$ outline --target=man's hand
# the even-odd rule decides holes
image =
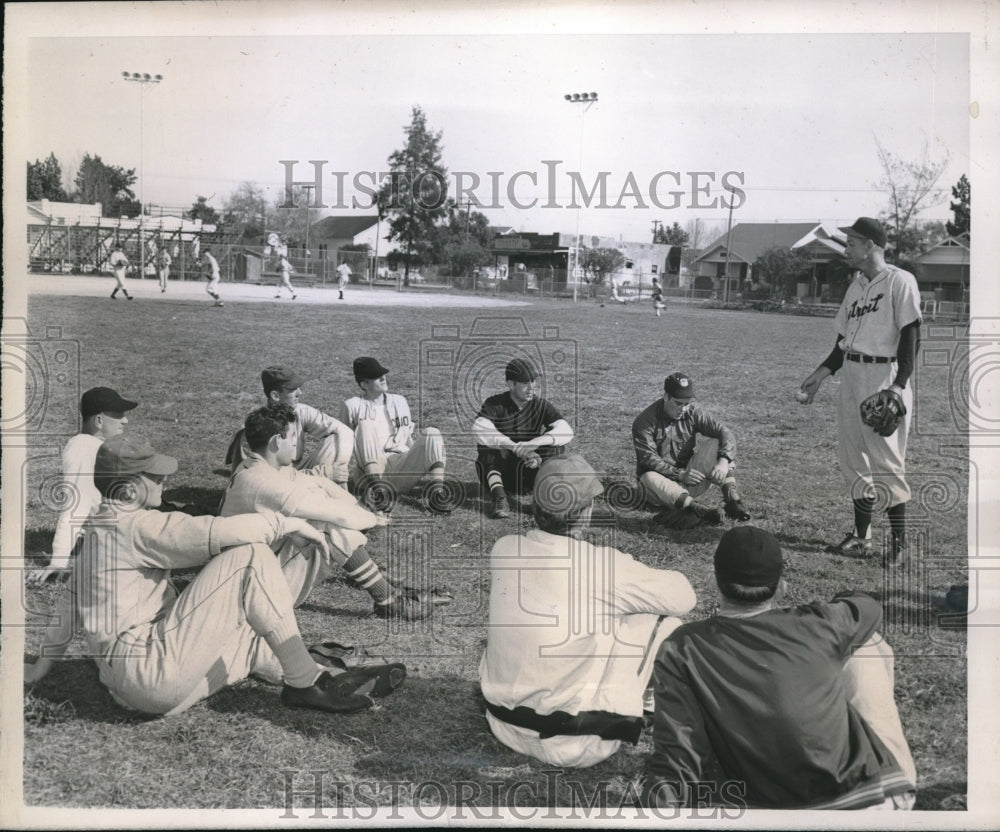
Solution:
[[[724,458],[720,458],[708,475],[708,479],[713,483],[717,485],[722,485],[728,474],[730,465],[728,459]]]
[[[330,554],[329,544],[325,535],[316,529],[303,519],[291,517],[285,517],[285,533],[298,547],[306,547],[310,545],[317,545],[326,557]]]
[[[535,451],[535,445],[529,440],[521,442],[515,443],[513,451],[518,458],[527,461]]]
[[[678,478],[678,481],[685,485],[698,485],[705,479],[705,475],[700,471],[689,468],[682,472]]]
[[[831,374],[829,367],[821,366],[808,376],[803,382],[800,387],[800,392],[806,396],[802,402],[804,404],[811,404],[824,379]]]

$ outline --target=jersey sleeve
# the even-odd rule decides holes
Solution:
[[[656,418],[647,409],[634,420],[632,428],[633,447],[636,455],[638,476],[650,471],[672,478],[676,477],[677,472],[674,466],[660,455],[655,439],[656,425]]]
[[[309,405],[300,403],[295,409],[304,432],[313,436],[325,436],[335,433],[339,433],[348,426],[343,422]]]
[[[900,330],[913,322],[922,320],[919,289],[915,278],[910,272],[900,271],[897,275],[892,288],[894,321],[896,328]]]
[[[641,563],[626,553],[614,551],[614,593],[613,604],[617,611],[624,614],[647,613],[676,616],[684,615],[693,609],[697,600],[691,584],[683,574],[672,570],[656,569]]]
[[[502,410],[497,397],[489,397],[483,403],[476,418],[484,418],[495,424],[498,418],[502,417]]]
[[[543,405],[541,414],[542,422],[546,427],[550,427],[554,423],[561,420],[565,422],[565,418],[561,413],[553,404],[546,399],[542,403]]]
[[[810,605],[811,611],[825,620],[833,629],[840,658],[845,661],[852,655],[853,651],[865,643],[877,629],[882,620],[882,605],[872,596],[862,592],[848,592],[837,595],[831,603],[817,603]]]
[[[735,461],[736,447],[735,437],[730,429],[714,416],[694,407],[694,421],[696,433],[717,439],[719,444],[718,456],[725,456],[731,461]]]

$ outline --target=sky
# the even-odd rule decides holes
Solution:
[[[589,188],[605,172],[608,197],[578,211],[581,232],[647,241],[653,221],[725,225],[728,213],[722,176],[746,195],[735,200],[734,221],[821,221],[845,224],[885,208],[875,141],[908,160],[948,158],[937,203],[923,217],[948,220],[950,188],[969,168],[970,45],[967,34],[612,34],[608,35],[476,34],[228,36],[224,29],[210,36],[31,37],[27,41],[28,86],[25,140],[27,162],[54,152],[71,177],[85,153],[99,154],[105,162],[141,169],[145,202],[188,207],[200,194],[218,209],[240,181],[255,181],[278,197],[286,175],[279,160],[297,160],[295,180],[313,180],[312,160],[324,160],[324,202],[336,202],[335,172],[344,172],[346,206],[327,213],[369,213],[365,194],[350,186],[357,174],[385,172],[387,156],[401,145],[413,106],[424,109],[430,129],[440,132],[452,195],[460,171],[479,203],[492,224],[545,233],[575,231],[578,215],[571,203],[571,171]],[[144,89],[121,79],[122,70],[164,75],[162,83]],[[598,92],[598,102],[587,109],[562,97],[572,92]],[[656,191],[659,208],[649,194],[650,182],[661,172]],[[143,122],[140,166],[140,108]]]

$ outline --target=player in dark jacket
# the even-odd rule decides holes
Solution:
[[[681,528],[701,523],[720,524],[722,519],[718,510],[694,500],[715,483],[722,489],[726,516],[741,521],[751,519],[737,490],[734,472],[735,440],[731,431],[717,419],[694,405],[695,389],[690,377],[678,372],[666,377],[664,384],[664,395],[644,410],[635,420],[632,427],[633,443],[637,461],[637,476],[647,498],[665,506],[664,519]]]
[[[912,808],[917,778],[893,696],[893,653],[876,632],[882,616],[880,603],[865,593],[843,593],[829,603],[815,602],[788,609],[774,606],[784,590],[781,549],[773,535],[751,526],[739,526],[724,534],[715,553],[715,576],[721,599],[716,616],[677,628],[660,647],[654,667],[654,750],[647,762],[643,801],[651,807],[693,805],[708,799],[705,783],[709,772],[720,774],[711,802],[752,808],[799,809]]]

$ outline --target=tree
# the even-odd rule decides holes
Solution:
[[[601,284],[607,276],[615,273],[621,269],[625,262],[622,252],[614,248],[584,248],[580,248],[580,263],[583,268],[593,274],[595,284]]]
[[[222,214],[222,224],[228,233],[240,239],[262,238],[265,232],[266,214],[266,200],[263,190],[254,182],[244,181],[228,196],[224,204]]]
[[[290,246],[305,248],[308,241],[307,229],[312,227],[315,218],[312,214],[311,204],[313,197],[312,189],[295,185],[292,189],[289,206],[289,195],[286,193],[275,199],[271,212],[267,215],[267,232],[277,231]]]
[[[404,268],[404,285],[409,286],[409,270],[411,265],[425,262],[433,247],[436,221],[446,214],[445,204],[447,197],[446,170],[442,164],[441,132],[433,132],[428,129],[426,115],[418,105],[412,109],[410,124],[404,129],[406,145],[388,156],[389,177],[380,190],[377,199],[379,214],[389,218],[388,239],[401,245]]]
[[[687,246],[689,239],[689,234],[675,221],[672,226],[668,228],[661,224],[658,224],[653,236],[653,244],[665,244],[675,246]]]
[[[186,213],[188,219],[195,220],[201,220],[203,224],[219,224],[221,220],[219,213],[212,207],[207,204],[207,198],[198,194],[195,202],[190,209]]]
[[[890,251],[886,258],[895,263],[913,250],[913,237],[908,233],[920,210],[939,202],[938,192],[934,187],[949,160],[948,156],[938,162],[931,162],[926,141],[920,161],[914,162],[907,161],[886,150],[876,138],[877,153],[883,174],[877,185],[888,195],[889,204],[880,217],[886,227]]]
[[[953,221],[946,222],[946,230],[948,235],[954,237],[971,232],[970,215],[970,204],[971,196],[969,179],[963,174],[951,190],[952,198],[957,201],[950,202],[950,208],[953,214]]]
[[[753,274],[769,287],[772,295],[787,297],[795,295],[797,284],[810,276],[811,267],[808,258],[801,253],[786,247],[779,246],[763,251],[753,264]]]
[[[69,197],[62,184],[63,178],[61,166],[54,154],[50,154],[45,160],[27,164],[27,200],[31,201],[45,199],[58,202],[64,202],[69,201]]]
[[[682,252],[681,263],[684,269],[692,269],[694,259],[700,255],[707,244],[718,237],[723,231],[722,226],[715,224],[704,223],[699,219],[688,221],[685,225],[685,232],[688,236],[688,241]]]
[[[445,204],[446,220],[435,228],[431,250],[431,256],[435,262],[445,264],[448,274],[452,276],[469,275],[475,267],[489,264],[492,259],[490,248],[494,236],[487,217],[479,212],[474,212],[469,209],[463,212],[453,200],[449,199]]]
[[[91,156],[89,153],[84,156],[75,179],[75,188],[74,201],[86,204],[100,203],[102,207],[102,215],[106,217],[137,217],[142,209],[132,189],[137,179],[134,169],[129,169],[105,164],[98,155]]]

